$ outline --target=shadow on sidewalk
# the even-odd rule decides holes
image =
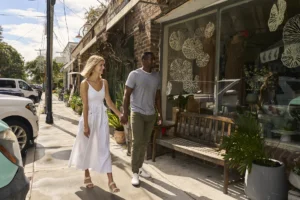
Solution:
[[[66,121],[68,121],[75,125],[78,125],[79,121],[71,118],[66,117],[61,115],[55,114],[53,112],[53,117],[58,117],[56,118],[62,119]]]
[[[76,137],[76,134],[73,133],[55,124],[52,125],[52,126],[70,135],[74,137]]]
[[[125,199],[118,196],[117,195],[106,191],[95,185],[93,189],[88,189],[84,187],[80,187],[81,191],[78,191],[74,193],[81,199],[84,200],[99,200],[97,199],[106,200],[125,200]]]
[[[145,179],[163,188],[173,194],[170,194],[166,193],[147,183],[141,180],[141,185],[140,187],[145,189],[163,199],[170,199],[174,200],[176,199],[180,200],[184,198],[183,197],[182,194],[185,193],[185,194],[193,199],[202,200],[213,200],[209,198],[204,196],[200,196],[200,197],[185,191],[179,189],[175,187],[157,179],[153,178],[148,178],[150,179]]]

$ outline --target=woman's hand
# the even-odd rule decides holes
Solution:
[[[90,135],[90,131],[89,127],[85,127],[84,130],[84,134],[88,139]]]

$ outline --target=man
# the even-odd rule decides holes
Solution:
[[[149,173],[142,169],[146,149],[147,145],[150,140],[153,128],[155,124],[156,120],[156,116],[155,103],[157,108],[158,116],[158,124],[162,124],[161,109],[161,96],[160,92],[161,80],[160,76],[158,72],[152,72],[154,65],[155,58],[153,52],[145,52],[142,56],[142,67],[130,73],[126,82],[126,86],[123,100],[124,110],[123,114],[120,119],[122,124],[126,124],[128,121],[128,114],[129,100],[130,98],[131,112],[131,127],[134,139],[133,149],[132,156],[132,170],[133,174],[132,181],[132,185],[136,186],[139,185],[139,175],[146,177],[150,177]]]

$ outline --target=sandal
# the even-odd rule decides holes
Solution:
[[[93,188],[94,186],[94,185],[91,180],[91,177],[85,177],[84,182],[84,183],[86,186],[86,188]]]
[[[120,189],[116,186],[115,182],[111,182],[109,185],[109,188],[111,192],[115,193],[120,192]],[[114,188],[113,186],[114,184]]]

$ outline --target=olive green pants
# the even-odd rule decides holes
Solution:
[[[153,130],[156,119],[156,115],[145,115],[135,112],[131,112],[131,126],[133,137],[133,141],[132,162],[132,172],[134,173],[138,173],[140,168],[142,167],[147,146],[151,138],[152,130]]]

